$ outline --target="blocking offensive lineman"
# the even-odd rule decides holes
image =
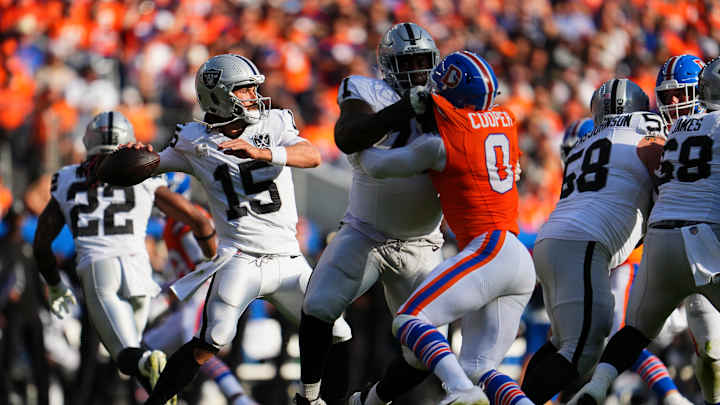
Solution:
[[[60,279],[50,245],[66,222],[71,228],[77,250],[77,267],[90,317],[101,340],[122,372],[137,377],[148,391],[154,386],[165,363],[165,354],[161,351],[148,351],[140,348],[141,336],[147,322],[150,298],[158,294],[161,288],[151,279],[152,272],[145,244],[145,233],[153,202],[167,214],[190,225],[194,234],[201,237],[214,234],[212,222],[198,211],[184,198],[168,189],[161,178],[152,178],[132,187],[118,187],[96,182],[92,177],[92,168],[97,166],[104,156],[117,148],[119,144],[134,141],[133,129],[128,120],[119,112],[111,111],[97,114],[89,124],[83,139],[88,158],[82,164],[63,167],[53,176],[50,201],[39,218],[34,245],[34,255],[49,286],[51,310],[62,319],[67,313],[69,304],[76,302],[71,291]],[[206,239],[201,246],[206,258],[215,255],[215,239]]]
[[[291,111],[268,108],[269,98],[261,96],[256,89],[266,79],[249,59],[235,54],[223,54],[211,58],[197,71],[195,83],[200,105],[206,113],[203,123],[189,123],[179,128],[169,147],[162,151],[156,172],[181,171],[194,175],[205,188],[219,237],[218,257],[207,266],[192,273],[176,282],[172,288],[181,300],[212,276],[204,311],[202,325],[196,336],[172,355],[147,404],[161,404],[188,384],[198,371],[199,367],[233,339],[239,317],[254,299],[263,298],[269,301],[288,319],[299,322],[303,295],[312,270],[301,253],[296,236],[297,215],[290,166],[304,168],[317,166],[320,162],[319,152],[309,142],[298,136]],[[333,334],[338,342],[350,339],[350,328],[341,317],[335,324]],[[142,144],[128,145],[140,149]]]
[[[580,390],[570,403],[591,404],[602,403],[607,388],[617,375],[629,366],[626,359],[640,352],[659,332],[666,318],[688,296],[700,294],[709,300],[717,310],[720,305],[720,291],[717,287],[717,274],[720,270],[720,241],[720,217],[717,197],[720,190],[720,143],[714,142],[720,138],[720,59],[714,59],[700,71],[697,89],[699,100],[707,112],[677,118],[670,130],[659,171],[659,195],[650,217],[637,288],[632,289],[626,317],[626,325],[609,342],[590,382]],[[717,378],[716,341],[705,341],[703,366],[696,368],[706,404],[720,403],[720,392],[712,382]]]
[[[641,238],[650,206],[652,186],[651,173],[658,164],[664,137],[664,127],[659,116],[648,112],[648,97],[637,85],[627,79],[611,79],[600,86],[593,94],[591,106],[595,128],[574,146],[566,160],[564,180],[559,202],[546,223],[540,230],[534,249],[534,264],[542,287],[545,304],[551,321],[552,337],[531,359],[521,388],[535,404],[544,403],[579,377],[587,374],[596,363],[612,324],[614,300],[611,292],[609,270],[624,262]]]
[[[332,324],[355,299],[363,294],[379,279],[383,284],[388,309],[394,313],[413,290],[442,258],[440,249],[443,242],[439,227],[442,216],[437,194],[428,176],[423,174],[401,179],[374,179],[367,174],[358,162],[359,152],[370,147],[385,149],[402,146],[418,137],[422,132],[417,121],[407,116],[413,116],[411,87],[425,85],[432,69],[439,61],[439,52],[429,33],[415,23],[401,23],[393,26],[384,34],[377,50],[377,59],[384,80],[353,75],[344,79],[339,88],[338,97],[341,113],[335,127],[335,139],[338,146],[347,156],[353,168],[353,180],[350,191],[350,202],[339,231],[323,253],[309,284],[304,303],[300,332],[300,345],[303,391],[296,399],[298,404],[325,404],[320,397],[321,377],[331,344],[330,335]],[[429,372],[409,366],[399,357],[390,367],[384,380],[373,386],[366,404],[386,403],[424,379]],[[328,401],[338,401],[324,393]]]

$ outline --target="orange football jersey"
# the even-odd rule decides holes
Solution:
[[[501,107],[480,111],[472,109],[458,109],[441,96],[433,95],[437,125],[445,147],[447,159],[444,171],[440,172],[431,171],[431,179],[439,194],[444,215],[451,229],[456,235],[460,250],[464,248],[472,239],[488,231],[505,230],[518,234],[518,193],[514,178],[520,155],[515,117],[508,109]]]

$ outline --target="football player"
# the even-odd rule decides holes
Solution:
[[[122,373],[137,377],[148,391],[155,385],[166,360],[164,352],[145,350],[140,347],[142,333],[147,322],[149,299],[159,293],[160,287],[152,280],[152,270],[145,244],[146,229],[153,202],[168,215],[189,224],[194,234],[204,240],[201,245],[205,258],[216,254],[216,241],[206,236],[214,234],[212,221],[193,208],[189,201],[165,187],[163,178],[155,177],[131,187],[119,187],[95,181],[92,171],[107,154],[117,149],[119,144],[134,141],[133,129],[129,121],[119,112],[109,111],[96,115],[89,124],[83,137],[83,142],[87,150],[87,159],[81,164],[62,167],[52,178],[51,199],[39,218],[33,249],[40,270],[49,286],[50,305],[52,312],[61,318],[69,314],[70,305],[76,303],[73,293],[60,279],[51,245],[65,223],[69,225],[74,236],[77,253],[77,271],[81,280],[88,312],[99,337]]]
[[[172,355],[147,404],[161,404],[188,384],[202,365],[213,357],[221,347],[231,342],[235,334],[238,320],[249,304],[256,298],[265,298],[290,320],[299,322],[303,296],[312,270],[300,251],[296,235],[297,214],[290,167],[307,168],[320,164],[320,154],[314,146],[299,136],[290,110],[270,109],[270,98],[261,96],[257,89],[266,79],[251,60],[238,54],[223,54],[211,58],[200,67],[196,75],[196,89],[200,105],[205,112],[204,122],[195,122],[180,126],[169,146],[160,153],[160,161],[155,173],[179,171],[194,175],[204,187],[209,199],[210,210],[216,222],[220,244],[217,258],[202,269],[197,269],[171,286],[180,299],[187,297],[207,280],[211,279],[201,326],[196,336]],[[349,327],[341,317],[334,324],[332,335],[338,341],[347,341],[351,337]],[[143,144],[135,143],[127,147],[144,148]]]
[[[720,59],[716,59],[702,68],[698,79],[696,92],[700,106],[686,105],[682,108],[686,113],[703,109],[708,113],[670,116],[673,122],[658,171],[659,196],[651,213],[637,285],[630,293],[630,300],[626,316],[626,326],[611,339],[591,380],[570,402],[586,404],[602,403],[606,389],[618,374],[629,367],[626,359],[642,351],[659,332],[666,318],[686,298],[687,320],[697,347],[696,372],[706,403],[713,404],[720,403],[719,377],[720,355],[717,333],[717,309],[720,304],[720,295],[714,285],[720,259],[715,256],[719,245],[720,221],[714,209],[718,185],[720,154],[714,142],[720,135],[717,129],[720,106]],[[661,75],[667,72],[671,62],[677,63],[679,57],[673,57],[662,68]],[[675,103],[687,101],[676,96]]]
[[[594,93],[591,101],[594,129],[577,142],[565,160],[564,180],[559,201],[547,222],[540,230],[534,248],[534,264],[542,287],[544,300],[551,322],[552,338],[535,353],[528,364],[522,388],[535,404],[544,403],[579,377],[587,374],[596,363],[612,325],[614,300],[610,286],[610,270],[624,262],[641,238],[650,206],[652,186],[651,173],[657,166],[664,141],[665,128],[660,117],[648,111],[648,97],[636,84],[627,79],[611,79],[600,86]]]
[[[322,255],[311,280],[305,297],[300,332],[301,376],[303,391],[295,398],[298,404],[324,404],[320,398],[321,376],[331,347],[330,333],[332,324],[350,304],[379,280],[383,283],[387,307],[394,313],[423,279],[442,259],[440,250],[443,240],[439,227],[442,216],[437,194],[428,176],[422,174],[400,179],[377,179],[370,177],[359,162],[360,151],[367,149],[387,149],[400,147],[417,138],[422,132],[420,125],[413,117],[412,106],[418,95],[410,89],[426,84],[433,68],[440,60],[439,52],[431,36],[425,29],[414,23],[401,23],[393,26],[384,34],[377,48],[377,59],[383,80],[355,75],[344,78],[340,85],[337,99],[341,113],[335,127],[335,140],[340,150],[347,154],[353,171],[349,206],[341,223],[341,227]],[[390,365],[384,378],[365,394],[355,393],[349,402],[355,404],[386,404],[429,376],[428,371],[411,366],[399,358]],[[334,403],[338,399],[323,392],[323,398]],[[324,383],[323,391],[330,385]]]
[[[636,372],[665,405],[691,404],[688,400],[680,394],[665,365],[660,359],[648,350],[644,351],[630,369]],[[610,277],[611,291],[614,297],[613,321],[609,336],[613,335],[624,326],[626,309],[628,304],[629,292],[633,285],[642,253],[642,247],[637,247],[623,264],[611,270]],[[561,146],[560,153],[564,163],[576,142],[592,131],[594,125],[591,118],[584,118],[570,124],[566,129]]]
[[[173,352],[194,336],[200,325],[205,299],[210,282],[206,281],[192,296],[185,301],[178,303],[177,308],[157,325],[151,328],[144,334],[143,342],[147,347],[165,352]],[[179,278],[192,271],[206,259],[197,240],[189,226],[172,218],[167,218],[163,231],[163,239],[167,248],[167,261],[163,272],[172,280]],[[235,375],[221,359],[214,357],[201,366],[200,371],[208,378],[213,380],[231,405],[258,405],[246,395],[242,386]],[[170,189],[182,195],[190,196],[190,176],[183,173],[170,172],[166,174]],[[197,205],[196,208],[210,218],[210,214]]]
[[[512,396],[520,403],[530,404],[515,382],[505,376],[501,379],[496,370],[516,336],[521,316],[535,286],[535,273],[529,252],[517,238],[518,192],[515,184],[519,154],[516,120],[510,110],[494,104],[498,83],[492,68],[484,59],[468,51],[451,53],[432,72],[430,88],[434,91],[430,118],[437,128],[440,136],[426,135],[404,147],[386,150],[369,149],[361,153],[360,164],[366,172],[378,178],[411,176],[428,171],[433,184],[439,193],[443,212],[458,241],[460,252],[435,268],[399,309],[393,322],[393,334],[415,355],[405,358],[410,362],[419,362],[438,376],[448,392],[441,404],[474,405],[489,404],[488,397],[477,384],[482,382],[487,389],[497,389],[492,395],[497,403],[506,403]],[[435,327],[461,319],[463,342],[459,359],[452,353],[447,340]]]

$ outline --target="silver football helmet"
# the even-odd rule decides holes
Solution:
[[[270,105],[270,97],[262,97],[257,91],[257,87],[265,81],[265,77],[258,69],[252,61],[245,57],[235,54],[225,54],[212,57],[200,67],[196,74],[195,85],[200,105],[204,111],[227,120],[227,121],[207,125],[211,127],[223,126],[240,119],[249,124],[255,124],[267,115]],[[233,92],[240,88],[254,85],[256,92],[256,97],[251,99],[240,99]]]
[[[646,93],[636,84],[628,79],[610,79],[602,84],[599,88],[594,91],[591,100],[591,109],[595,125],[600,124],[606,115],[619,114],[640,111],[649,111],[649,99]]]
[[[715,111],[720,110],[720,57],[718,57],[706,64],[699,74],[698,89],[698,98],[701,104],[705,107],[707,111]]]
[[[106,111],[96,115],[87,126],[85,133],[83,137],[83,142],[87,151],[87,156],[110,153],[117,149],[117,146],[126,143],[135,141],[134,132],[132,125],[123,114],[117,111]]]
[[[384,80],[401,93],[415,86],[424,86],[428,81],[431,71],[440,61],[440,53],[434,41],[428,32],[416,23],[397,23],[384,34],[377,48],[377,61]]]

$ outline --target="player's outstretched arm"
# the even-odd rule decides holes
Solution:
[[[171,191],[168,187],[158,187],[155,192],[155,203],[159,209],[172,218],[191,227],[193,233],[205,256],[208,258],[214,257],[217,251],[217,239],[215,236],[216,232],[211,219],[207,218],[203,213],[198,210],[186,199],[179,194]]]
[[[240,158],[246,158],[264,161],[277,165],[285,165],[300,168],[310,168],[318,166],[321,162],[321,156],[316,147],[307,141],[302,141],[290,146],[280,146],[268,148],[257,148],[241,138],[237,138],[220,143],[218,147],[223,153],[236,156]]]
[[[357,99],[350,99],[343,101],[340,105],[341,113],[335,126],[334,131],[335,142],[340,150],[348,155],[369,148],[389,132],[399,129],[418,113],[424,112],[425,108],[424,104],[426,100],[418,96],[419,90],[414,88],[399,101],[375,113],[367,102]]]
[[[400,177],[407,177],[422,173],[428,170],[443,171],[446,163],[446,153],[443,141],[439,136],[425,135],[404,147],[384,150],[375,148],[366,149],[360,153],[360,164],[365,172],[371,176],[377,178]]]

